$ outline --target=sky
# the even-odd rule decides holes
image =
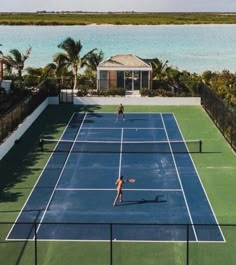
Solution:
[[[113,12],[118,11],[155,12],[236,12],[236,0],[6,0],[1,0],[0,7],[0,12],[25,12],[48,11],[90,11],[105,12],[109,11]]]

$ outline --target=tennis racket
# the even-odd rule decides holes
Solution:
[[[133,183],[137,180],[134,178],[130,178],[129,177],[128,182]]]

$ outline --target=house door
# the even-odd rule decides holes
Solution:
[[[140,72],[138,71],[134,71],[133,74],[133,90],[140,90]]]
[[[133,73],[132,71],[126,71],[125,74],[125,90],[133,90],[133,77],[131,76],[133,76],[132,72]]]

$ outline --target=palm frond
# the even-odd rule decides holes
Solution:
[[[20,50],[14,49],[9,51],[11,52],[9,53],[11,53],[13,57],[12,58],[10,54],[10,56],[13,62],[14,61],[16,62],[14,63],[18,63],[22,62],[22,54],[18,51]]]

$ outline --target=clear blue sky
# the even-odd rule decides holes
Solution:
[[[156,12],[182,12],[180,11],[189,12],[212,12],[216,11],[227,12],[236,12],[236,0],[5,0],[1,0],[0,8],[0,12],[19,12],[23,11],[28,12],[33,12],[41,10],[52,11],[103,11],[101,12],[110,11],[128,11],[147,12],[151,11]]]

